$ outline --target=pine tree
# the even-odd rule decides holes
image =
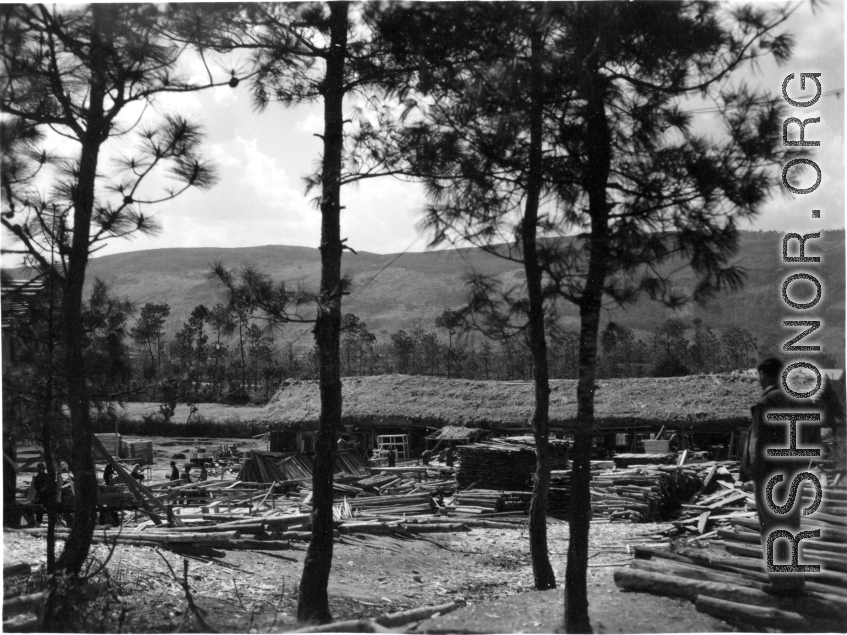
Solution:
[[[101,150],[109,137],[130,132],[119,116],[129,104],[151,102],[160,92],[187,92],[204,87],[189,83],[173,72],[183,49],[163,41],[158,35],[167,16],[152,5],[93,4],[82,8],[16,4],[3,6],[0,23],[6,79],[0,99],[0,110],[27,128],[56,129],[76,144],[77,158],[52,161],[56,181],[48,201],[40,197],[25,178],[16,178],[4,197],[2,224],[18,240],[25,258],[62,290],[62,335],[66,392],[72,426],[73,450],[72,468],[76,484],[74,524],[56,567],[76,576],[87,558],[93,528],[96,499],[96,473],[92,455],[89,392],[85,371],[82,293],[89,256],[105,240],[151,230],[153,226],[140,209],[146,204],[170,198],[191,187],[207,188],[215,182],[212,169],[199,155],[200,132],[197,126],[176,115],[137,129],[137,144],[126,152],[118,169],[106,183],[101,175]],[[150,197],[142,187],[149,175],[165,171],[179,184],[160,196]],[[37,173],[52,162],[44,151],[30,154],[29,164]],[[45,255],[51,246],[56,246],[60,261],[52,264]]]

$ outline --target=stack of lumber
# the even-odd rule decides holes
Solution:
[[[553,515],[566,515],[570,513],[570,482],[571,470],[552,470],[548,500],[548,514]]]
[[[337,475],[362,476],[368,476],[369,461],[362,450],[352,449],[341,449],[336,452],[334,460],[334,473]]]
[[[153,465],[153,442],[150,440],[137,440],[139,441],[122,442],[122,446],[125,446],[125,453],[122,455],[132,462],[142,461],[144,465]]]
[[[636,558],[629,567],[615,571],[615,580],[620,589],[688,599],[695,603],[697,610],[728,620],[735,626],[746,631],[767,628],[797,632],[828,631],[841,632],[847,613],[847,576],[835,575],[808,577],[804,594],[795,597],[781,596],[769,592],[771,582],[765,572],[760,549],[757,544],[755,557],[732,557],[719,554],[710,549],[681,548],[674,552],[643,546],[633,548]]]
[[[528,491],[510,491],[483,489],[470,489],[457,493],[452,500],[458,514],[474,514],[498,512],[516,512],[527,513],[531,502],[532,493]]]
[[[482,488],[510,490],[529,490],[536,463],[536,457],[534,449],[501,443],[475,443],[458,448],[457,453],[459,463],[456,473],[458,488],[467,488],[475,484]]]
[[[386,487],[390,484],[401,479],[397,475],[389,473],[378,473],[373,475],[356,481],[356,485],[368,491],[381,491],[383,487]]]
[[[286,480],[311,480],[313,467],[310,457],[302,454],[296,453],[295,454],[285,455],[279,459],[277,465],[282,470],[285,475]]]
[[[387,512],[394,513],[427,513],[431,511],[429,501],[431,497],[428,492],[418,492],[420,493],[407,494],[357,497],[349,502],[354,514],[361,515],[378,516]]]
[[[264,451],[250,450],[245,457],[240,471],[237,477],[238,481],[267,483],[278,482],[289,480],[285,470],[280,467],[277,463],[285,454]]]
[[[121,442],[121,438],[119,434],[111,433],[107,433],[103,434],[98,434],[94,435],[99,440],[101,445],[110,456],[118,458],[120,457]],[[95,457],[99,458],[96,452],[95,453]]]
[[[281,453],[265,451],[250,450],[244,453],[244,461],[238,476],[239,480],[253,482],[262,482],[266,483],[292,481],[304,481],[312,479],[313,467],[311,459],[306,455],[298,453]],[[343,479],[354,477],[367,477],[368,458],[359,450],[347,449],[336,452],[333,467],[334,473]]]
[[[568,465],[569,442],[558,439],[549,439],[548,444],[551,470],[560,470],[565,469]],[[495,438],[490,441],[491,444],[504,444],[522,447],[535,450],[535,440],[533,436],[529,435],[523,435],[521,436],[515,436]]]
[[[645,465],[668,464],[676,463],[678,455],[676,452],[665,452],[661,453],[618,453],[613,458],[616,467],[621,468],[627,468],[634,465]]]
[[[684,506],[684,512],[674,525],[681,535],[671,552],[634,546],[636,558],[630,568],[615,573],[616,583],[623,589],[691,599],[699,610],[727,620],[743,630],[767,628],[792,631],[842,631],[847,612],[847,490],[826,484],[826,476],[819,475],[823,484],[823,499],[817,511],[801,520],[802,531],[820,529],[821,537],[804,539],[800,543],[800,564],[820,564],[822,573],[807,575],[804,593],[789,597],[771,594],[770,580],[765,570],[758,513],[751,483],[740,482],[737,461],[720,461],[707,464],[700,489]],[[814,488],[807,486],[801,491],[800,500],[807,507],[814,499]],[[685,547],[687,541],[698,547]]]
[[[607,516],[612,520],[627,520],[637,522],[655,522],[667,520],[675,515],[683,504],[700,489],[702,482],[699,476],[699,470],[670,468],[663,466],[646,466],[625,470],[617,469],[594,475],[590,485],[593,511],[595,515]]]

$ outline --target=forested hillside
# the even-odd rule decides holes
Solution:
[[[521,266],[474,249],[384,255],[362,252],[357,255],[344,253],[344,270],[355,283],[344,310],[357,315],[380,340],[401,329],[408,331],[416,327],[432,329],[436,316],[446,308],[461,307],[466,295],[466,276],[471,270],[500,276],[502,280],[515,284],[523,280]],[[319,253],[315,248],[278,246],[229,249],[223,248],[169,249],[131,252],[93,259],[88,280],[98,277],[107,283],[115,297],[126,297],[139,307],[148,302],[169,304],[171,310],[165,324],[165,339],[171,339],[197,305],[211,306],[223,301],[222,288],[209,280],[210,264],[218,260],[235,269],[251,263],[274,278],[309,288],[317,284],[319,273]],[[705,306],[689,305],[675,312],[645,298],[623,310],[611,307],[610,318],[645,336],[669,316],[689,321],[697,317],[714,330],[721,331],[734,327],[746,329],[761,337],[778,331],[782,320],[792,317],[780,297],[782,279],[801,268],[781,264],[782,232],[742,232],[741,247],[737,261],[748,272],[745,287],[740,293],[726,294]],[[843,346],[844,304],[844,231],[824,232],[820,241],[809,241],[808,254],[823,254],[822,265],[807,265],[805,270],[819,273],[825,291],[817,315],[825,321],[824,343],[830,347]],[[274,337],[282,343],[299,337],[296,347],[311,346],[310,337],[300,337],[304,327],[286,327]],[[564,328],[577,328],[576,308],[563,304],[560,310]],[[690,285],[693,277],[682,275],[681,283]]]

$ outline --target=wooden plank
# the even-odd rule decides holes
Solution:
[[[699,517],[697,523],[697,529],[698,533],[703,534],[705,531],[708,519],[709,519],[710,513],[709,511],[704,511]]]

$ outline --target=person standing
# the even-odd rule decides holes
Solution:
[[[172,468],[169,480],[172,481],[180,480],[180,475],[179,470],[175,462],[176,461],[171,461],[171,468]]]
[[[49,479],[45,471],[46,467],[44,463],[38,463],[37,468],[37,473],[32,482],[34,496],[32,502],[41,506],[40,510],[36,513],[35,524],[42,525],[44,512],[48,502],[51,490]]]
[[[452,442],[448,447],[446,451],[445,458],[445,462],[447,467],[453,467],[454,463],[454,454],[453,456],[454,448]]]
[[[103,477],[104,482],[107,486],[111,485],[113,479],[114,473],[114,469],[111,463],[107,463],[106,467],[104,468]]]
[[[771,457],[765,452],[769,448],[786,448],[789,444],[789,424],[784,421],[767,421],[768,413],[799,413],[810,408],[802,401],[792,399],[785,395],[780,385],[784,364],[777,358],[766,358],[757,367],[759,382],[763,392],[756,404],[751,408],[752,421],[741,460],[741,475],[744,480],[752,479],[758,512],[763,552],[767,562],[767,537],[776,529],[786,529],[795,535],[800,531],[801,511],[805,507],[798,498],[790,510],[783,514],[774,512],[768,503],[767,490],[768,481],[776,474],[783,474],[783,480],[780,486],[786,492],[795,475],[809,466],[809,459],[802,457]],[[770,575],[772,591],[786,595],[796,594],[802,590],[805,584],[802,574],[776,572]],[[796,424],[799,431],[797,448],[812,447],[820,436],[819,424],[810,423]],[[791,547],[788,540],[781,538],[774,542],[773,564],[791,563]]]
[[[390,468],[396,466],[396,454],[393,447],[389,447],[387,455],[388,465]]]

